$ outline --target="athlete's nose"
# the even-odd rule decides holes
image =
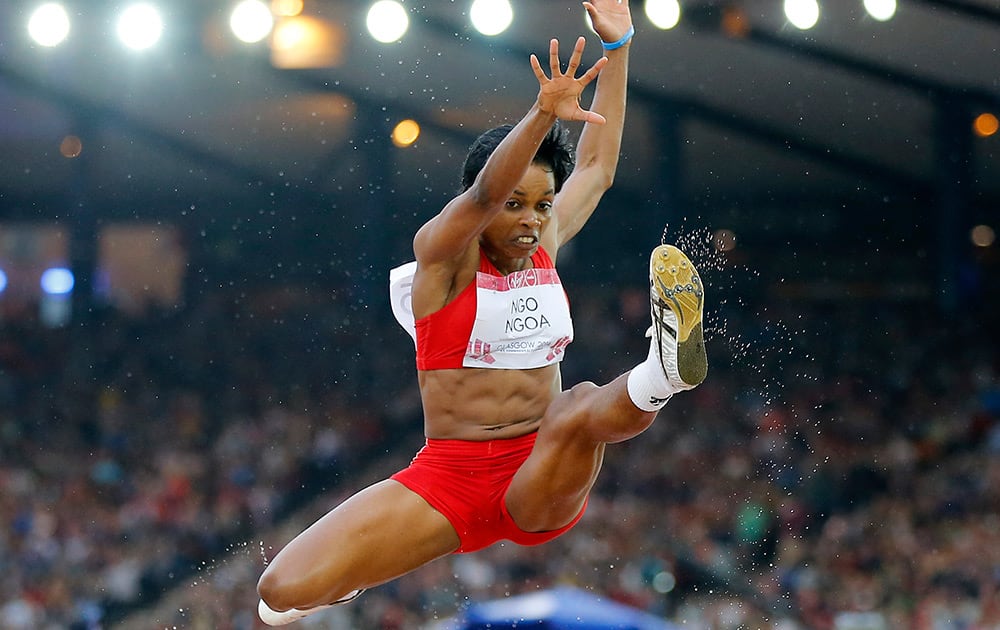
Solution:
[[[538,216],[533,213],[529,213],[522,217],[522,222],[526,225],[540,226],[542,222]]]

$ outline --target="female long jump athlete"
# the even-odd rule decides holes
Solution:
[[[697,386],[708,372],[702,334],[703,287],[688,257],[672,246],[660,245],[652,252],[650,270],[652,321],[650,351],[647,360],[603,387],[585,381],[563,392],[559,364],[573,333],[568,303],[554,266],[561,246],[579,232],[612,182],[617,165],[625,111],[628,55],[633,26],[627,1],[593,0],[584,3],[607,54],[577,78],[585,38],[578,40],[563,73],[556,39],[550,42],[548,77],[533,54],[530,61],[540,87],[535,103],[517,124],[485,132],[471,148],[463,170],[463,191],[417,231],[413,243],[417,266],[411,282],[418,376],[424,414],[426,442],[409,467],[347,499],[291,541],[267,566],[258,583],[260,617],[268,625],[283,625],[327,607],[352,600],[365,589],[390,581],[447,554],[472,552],[504,539],[528,546],[545,542],[569,530],[581,517],[602,463],[605,446],[641,434],[672,394]],[[576,162],[557,120],[583,121]],[[579,107],[580,92],[599,75],[591,112]]]

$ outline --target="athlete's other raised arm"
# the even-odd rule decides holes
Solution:
[[[626,39],[619,47],[603,51],[608,62],[603,68],[598,79],[591,109],[603,115],[607,122],[597,125],[588,123],[583,128],[577,147],[576,166],[556,199],[554,209],[558,227],[556,237],[558,246],[566,243],[577,234],[592,214],[603,195],[612,185],[618,163],[625,116],[630,39]],[[592,0],[583,4],[590,16],[596,32],[604,43],[618,42],[633,33],[633,25],[627,0]]]

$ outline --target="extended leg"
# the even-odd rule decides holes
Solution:
[[[257,586],[262,600],[271,611],[305,610],[328,605],[351,596],[355,591],[390,581],[458,548],[460,540],[449,522],[420,497],[396,481],[386,480],[361,491],[325,515],[295,538],[277,554],[264,571]],[[264,620],[274,625],[288,623],[305,615],[291,613],[285,616]]]

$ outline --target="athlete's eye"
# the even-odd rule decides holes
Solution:
[[[516,199],[510,199],[506,202],[505,206],[508,208],[516,208],[520,207],[520,202]]]
[[[552,202],[548,201],[543,201],[538,204],[538,209],[543,212],[547,213],[551,211],[553,206]]]

